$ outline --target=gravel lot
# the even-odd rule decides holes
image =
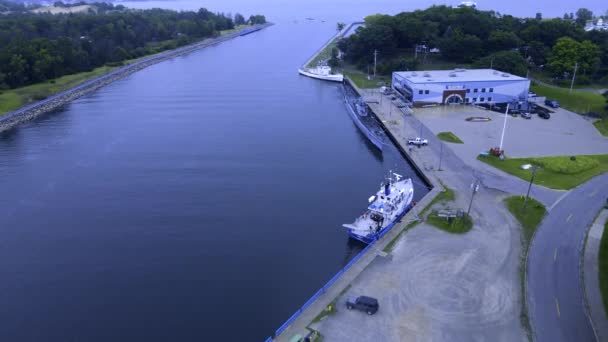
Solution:
[[[508,156],[516,157],[587,154],[602,154],[608,152],[608,139],[600,135],[590,121],[577,114],[559,108],[548,121],[535,115],[529,120],[518,117],[508,116],[503,148]],[[416,109],[414,115],[436,134],[443,131],[451,131],[464,141],[464,144],[449,144],[456,154],[466,162],[475,165],[482,164],[475,160],[480,152],[499,145],[504,119],[504,114],[468,106],[455,106],[447,107],[441,106],[430,108]],[[471,116],[491,117],[492,121],[488,122],[469,122],[464,119]]]

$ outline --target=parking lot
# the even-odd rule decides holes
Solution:
[[[522,341],[524,335],[520,327],[519,316],[520,308],[520,292],[517,265],[520,243],[514,219],[504,211],[495,209],[501,200],[495,191],[480,193],[478,202],[487,205],[486,215],[476,215],[476,227],[465,235],[452,235],[423,223],[407,233],[397,245],[392,254],[385,257],[378,256],[353,283],[344,296],[339,297],[336,306],[337,312],[323,321],[313,324],[313,328],[318,329],[327,341]],[[346,309],[347,296],[367,295],[378,299],[380,308],[376,314],[369,316],[364,312]],[[457,205],[464,206],[467,199],[463,194]]]
[[[543,119],[534,114],[530,120],[519,117],[507,116],[507,121],[503,145],[506,155],[510,157],[519,157],[594,154],[608,153],[608,139],[604,137],[596,130],[591,121],[579,115],[560,108],[555,111],[548,120]],[[504,114],[468,106],[440,106],[436,107],[415,109],[413,114],[436,134],[445,131],[451,131],[464,141],[464,144],[448,144],[466,163],[478,163],[474,160],[480,152],[499,146],[504,120]],[[468,117],[488,117],[492,120],[488,122],[471,122],[464,120]]]

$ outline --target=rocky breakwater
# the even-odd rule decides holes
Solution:
[[[87,81],[77,86],[34,103],[23,107],[15,111],[6,114],[0,117],[0,132],[11,129],[22,123],[54,110],[78,98],[93,92],[102,87],[108,84],[154,64],[210,46],[238,37],[246,30],[251,28],[247,28],[242,30],[237,31],[217,37],[172,50],[150,56],[114,70],[97,78]],[[272,25],[272,23],[267,23],[256,26],[261,29]]]

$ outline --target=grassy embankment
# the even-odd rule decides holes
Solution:
[[[608,114],[605,108],[606,106],[606,100],[602,95],[595,93],[579,91],[574,91],[570,94],[569,89],[538,84],[532,84],[531,90],[539,95],[556,100],[565,109],[581,114],[592,112],[604,115],[603,119],[596,121],[594,125],[602,135],[608,136]]]
[[[604,308],[606,313],[608,313],[608,220],[605,224],[604,229],[600,243],[599,254],[598,258],[599,266],[599,275],[598,273],[600,290],[601,291]]]
[[[521,165],[528,164],[536,165],[541,167],[536,173],[534,181],[535,184],[554,189],[561,189],[566,190],[571,189],[602,173],[608,171],[608,155],[581,155],[573,157],[576,159],[572,161],[570,156],[543,157],[533,158],[506,158],[502,161],[498,158],[493,156],[479,157],[477,159],[510,174],[518,177],[529,182],[532,171],[521,169]]]
[[[379,88],[380,84],[384,84],[388,86],[390,83],[390,78],[387,76],[378,76],[374,79],[368,79],[366,74],[357,71],[349,70],[348,71],[344,70],[343,73],[344,75],[349,77],[355,84],[358,88],[363,89],[375,88]]]
[[[522,248],[520,270],[521,293],[523,303],[520,315],[521,322],[528,334],[529,340],[531,340],[531,327],[527,311],[525,299],[526,256],[533,236],[538,226],[546,214],[546,209],[541,203],[532,198],[529,198],[527,204],[525,213],[522,211],[524,200],[524,196],[513,196],[505,199],[504,201],[509,211],[519,222],[522,227],[522,236],[521,240]]]
[[[426,217],[426,222],[440,229],[450,233],[455,233],[459,234],[468,232],[472,227],[473,222],[470,216],[465,213],[463,218],[453,218],[450,222],[445,218],[437,216],[438,211],[434,210]],[[437,195],[423,210],[420,214],[422,216],[433,206],[438,203],[445,203],[454,201],[455,197],[455,194],[453,190],[444,185],[443,184],[444,190]]]
[[[307,63],[305,67],[308,68],[312,68],[316,67],[319,62],[329,60],[331,57],[331,53],[333,48],[335,48],[337,44],[338,38],[333,38],[330,43],[325,46],[322,50],[318,52],[319,53]]]
[[[433,206],[438,203],[446,203],[455,200],[455,194],[453,190],[446,186],[442,183],[444,190],[438,193],[419,213],[419,217],[423,217],[428,211]],[[421,222],[419,220],[415,220],[406,225],[398,235],[386,245],[383,251],[387,253],[390,253],[403,234]],[[450,229],[454,229],[454,227],[449,227],[444,229],[443,223],[438,226],[433,224],[433,222],[428,222],[431,224],[443,230],[451,232]],[[429,214],[429,218],[430,217],[433,213]],[[459,226],[455,229],[460,229]]]
[[[76,86],[88,80],[93,79],[111,71],[119,66],[109,66],[105,65],[88,72],[84,72],[63,76],[52,80],[23,87],[8,90],[0,91],[0,116],[34,102],[42,100],[48,97]],[[171,40],[152,44],[147,46],[153,53],[150,55],[175,47],[175,40]],[[229,34],[245,27],[244,25],[231,30],[221,31],[221,35]],[[129,64],[151,55],[140,57],[140,58],[124,61],[121,65]]]
[[[452,132],[441,132],[437,134],[438,138],[442,140],[447,142],[459,144],[463,144],[464,142]]]

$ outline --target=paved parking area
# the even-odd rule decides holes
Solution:
[[[514,219],[503,210],[496,210],[503,198],[496,191],[485,190],[480,192],[474,212],[476,225],[473,230],[464,235],[450,234],[425,224],[412,228],[396,246],[392,254],[385,257],[378,256],[354,282],[345,295],[337,300],[337,313],[314,325],[328,341],[523,341],[524,337],[519,320],[520,301],[517,262],[519,258],[519,237]],[[346,310],[345,303],[348,295],[366,295],[378,298],[381,307],[375,315],[369,316],[364,312]],[[458,206],[464,206],[467,198],[459,193]]]
[[[511,157],[594,154],[604,154],[608,152],[608,138],[602,136],[595,128],[590,121],[579,115],[560,108],[547,121],[534,114],[530,120],[508,115],[503,146],[506,154]],[[441,106],[437,107],[414,109],[414,115],[436,134],[443,131],[451,131],[464,141],[464,144],[449,144],[459,157],[468,163],[478,163],[474,160],[480,152],[499,145],[504,121],[504,114],[468,106]],[[490,117],[493,121],[485,122],[467,122],[466,118],[472,116]]]

